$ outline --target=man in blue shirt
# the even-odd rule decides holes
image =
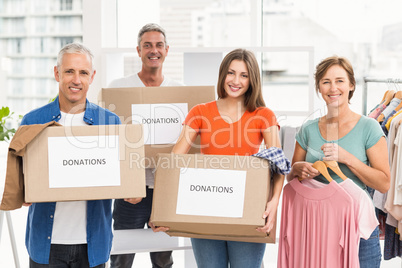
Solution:
[[[93,201],[83,201],[40,203],[27,204],[29,208],[26,232],[26,245],[30,259],[30,268],[55,267],[104,267],[109,257],[113,237],[111,227],[112,219],[111,200],[97,200]],[[60,50],[57,60],[57,64],[54,68],[54,76],[59,85],[59,93],[57,98],[52,102],[25,115],[21,123],[22,125],[39,124],[55,121],[65,126],[121,124],[117,115],[90,102],[86,98],[89,87],[93,80],[96,72],[93,68],[93,55],[87,47],[77,43],[67,45]]]

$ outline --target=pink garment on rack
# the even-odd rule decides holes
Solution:
[[[375,229],[379,224],[375,212],[375,208],[372,201],[367,192],[362,189],[358,186],[349,178],[344,181],[338,183],[352,198],[354,202],[354,209],[356,217],[355,220],[356,224],[358,225],[359,237],[367,240]],[[305,179],[301,181],[302,184],[311,188],[315,188],[320,189],[327,185],[314,179]]]
[[[315,189],[302,185],[300,181],[294,179],[285,186],[283,191],[282,210],[279,241],[278,264],[278,268],[319,268],[323,267],[354,268],[359,267],[358,250],[358,235],[353,200],[345,190],[334,181],[320,189]]]
[[[372,118],[377,119],[379,116],[387,106],[388,105],[382,104],[381,104],[369,114],[368,117]]]

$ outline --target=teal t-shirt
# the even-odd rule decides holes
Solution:
[[[337,140],[329,141],[325,140],[321,135],[318,125],[319,118],[310,120],[303,124],[296,135],[296,139],[300,146],[307,152],[305,161],[312,163],[319,160],[323,160],[324,155],[320,147],[325,143],[336,143],[341,147],[356,157],[361,161],[367,165],[370,165],[365,151],[376,144],[382,136],[385,136],[379,124],[376,120],[365,116],[362,116],[352,130],[343,137]],[[367,186],[344,164],[338,163],[341,170],[346,176],[354,181],[357,185],[363,189]],[[333,179],[339,182],[343,180],[328,168],[329,173]],[[321,182],[328,183],[328,181],[321,175],[315,178]]]

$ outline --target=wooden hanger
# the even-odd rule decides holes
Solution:
[[[383,100],[382,104],[388,105],[392,99],[393,99],[395,94],[396,94],[396,91],[392,89],[387,91],[386,92],[384,96],[384,102]]]
[[[320,161],[316,161],[312,166],[313,167],[319,171],[329,182],[332,182],[333,180],[329,174],[327,168],[326,164],[324,162]]]
[[[378,122],[381,123],[384,121],[384,116],[385,118],[384,114],[380,114],[377,119]]]
[[[342,180],[346,180],[347,178],[347,177],[341,170],[339,166],[337,161],[323,161],[327,168],[329,168],[337,174]]]
[[[385,101],[386,97],[390,90],[386,90],[380,103],[383,103]]]

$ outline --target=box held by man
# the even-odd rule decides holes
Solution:
[[[98,96],[99,105],[112,111],[118,115],[123,123],[128,124],[136,123],[144,125],[144,137],[146,164],[151,168],[155,167],[156,157],[156,153],[170,153],[178,138],[181,132],[184,120],[191,108],[198,104],[209,102],[215,100],[215,91],[214,86],[170,86],[166,87],[143,87],[121,88],[103,88]],[[189,153],[199,153],[199,137],[191,148]]]
[[[37,202],[68,201],[142,197],[146,196],[145,187],[145,169],[137,159],[144,159],[144,152],[142,126],[137,124],[129,125],[102,125],[94,126],[50,127],[45,129],[28,144],[23,160],[25,192],[25,203]]]

